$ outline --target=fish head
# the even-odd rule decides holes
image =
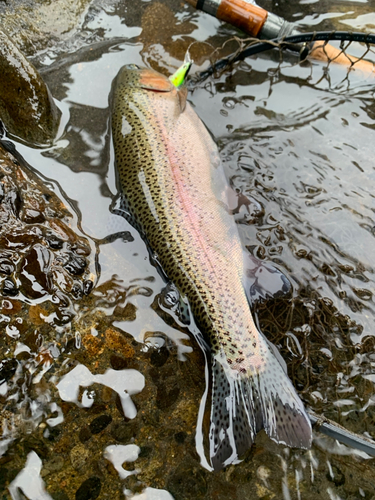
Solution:
[[[146,68],[141,68],[134,64],[128,64],[121,68],[116,78],[115,85],[117,89],[121,88],[128,92],[137,91],[141,91],[160,94],[168,94],[168,99],[177,101],[180,112],[184,111],[186,105],[187,93],[186,86],[182,85],[177,88],[170,80],[168,77],[152,69]]]
[[[117,78],[117,84],[127,87],[131,87],[160,92],[172,92],[175,88],[168,78],[160,73],[151,69],[145,68],[141,68],[134,64],[129,64],[122,67],[119,72]]]

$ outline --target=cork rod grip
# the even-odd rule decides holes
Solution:
[[[268,12],[261,8],[243,0],[187,0],[189,4],[196,8],[212,13],[214,9],[217,18],[233,25],[250,35],[256,37],[262,28],[267,18]]]
[[[267,11],[259,7],[241,0],[222,0],[217,12],[217,18],[233,25],[237,27],[246,33],[255,37],[257,36],[266,21],[268,13]]]

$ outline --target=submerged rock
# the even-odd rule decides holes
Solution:
[[[79,286],[89,289],[87,283],[93,279],[90,270],[89,261],[87,257],[90,253],[90,246],[87,239],[76,234],[70,226],[72,214],[54,192],[47,188],[44,184],[15,151],[12,152],[12,145],[6,141],[0,141],[0,186],[3,194],[0,203],[0,288],[4,295],[16,296],[20,293],[25,298],[51,301],[59,309],[58,316],[68,313],[75,287]],[[80,248],[85,249],[86,256],[76,254]],[[76,266],[72,268],[71,263],[79,263],[79,273]]]
[[[8,133],[31,145],[40,146],[50,145],[56,135],[61,114],[54,101],[46,85],[35,68],[20,52],[5,33],[0,30],[0,117],[7,129]],[[28,215],[30,219],[37,217],[32,209]]]
[[[53,183],[39,177],[16,151],[12,143],[0,140],[0,326],[2,333],[0,340],[0,436],[7,435],[11,440],[18,435],[27,435],[40,427],[42,431],[46,426],[42,419],[51,415],[61,421],[61,411],[49,403],[49,398],[45,394],[45,382],[38,376],[31,381],[32,374],[52,371],[57,367],[61,354],[70,346],[66,338],[71,335],[71,323],[77,313],[75,307],[79,300],[74,296],[73,289],[78,286],[88,292],[83,296],[87,299],[96,278],[93,272],[93,262],[90,241],[80,233],[74,212],[60,199],[58,189]],[[80,261],[82,269],[80,274],[73,273],[64,265],[74,260]],[[49,440],[54,440],[54,428],[48,434]],[[50,245],[51,241],[59,241],[59,245]],[[79,339],[73,343],[79,347]],[[30,218],[31,211],[35,216]],[[22,385],[22,396],[19,391]]]
[[[48,0],[14,0],[11,2],[5,1],[0,1],[0,24],[7,32],[11,37],[15,44],[27,55],[34,55],[36,51],[40,51],[55,45],[61,40],[73,34],[81,24],[84,16],[93,0],[56,0],[52,1]]]

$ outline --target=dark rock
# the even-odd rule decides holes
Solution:
[[[83,482],[77,491],[75,496],[76,500],[95,500],[99,496],[101,489],[101,481],[99,477],[93,476]]]
[[[83,284],[83,292],[85,295],[89,295],[93,287],[93,282],[90,280],[85,280]]]
[[[57,131],[61,113],[56,106],[47,87],[36,70],[19,51],[6,34],[0,31],[0,68],[1,80],[0,111],[2,120],[6,126],[7,132],[20,138],[34,145],[50,145]]]
[[[158,387],[157,393],[156,402],[158,408],[162,410],[168,408],[174,404],[177,400],[180,392],[180,388],[176,387],[167,392],[166,388],[163,384]]]
[[[79,299],[81,299],[83,296],[83,288],[81,283],[79,282],[75,282],[72,287],[71,292],[74,298]]]
[[[135,427],[133,422],[118,422],[112,424],[110,431],[112,437],[117,441],[123,443],[129,442],[136,434]]]
[[[55,323],[58,325],[64,325],[72,321],[73,317],[75,316],[75,312],[73,310],[65,309],[57,309],[56,312],[56,316]]]
[[[71,275],[76,276],[78,276],[84,273],[86,266],[87,268],[87,263],[85,259],[82,257],[72,257],[65,265],[64,263],[64,267]]]
[[[174,436],[176,442],[180,444],[182,444],[184,443],[187,436],[187,433],[183,431],[176,433]]]
[[[35,330],[27,335],[24,341],[25,345],[29,347],[33,352],[37,352],[41,346],[43,342],[43,337],[39,332]]]
[[[82,241],[76,241],[68,246],[70,250],[78,255],[88,256],[91,252],[90,246],[84,242]]]
[[[50,248],[55,249],[53,250],[62,249],[64,244],[64,243],[65,242],[56,236],[57,235],[51,234],[47,234],[45,238]]]
[[[62,430],[57,427],[53,427],[49,429],[49,433],[47,438],[50,442],[54,442],[57,438],[58,439],[61,434]]]
[[[117,370],[121,370],[126,368],[128,364],[127,360],[119,356],[115,355],[111,355],[110,360],[111,365],[113,369]]]
[[[124,231],[120,232],[117,232],[113,234],[107,236],[104,240],[104,242],[108,244],[112,243],[118,239],[126,243],[127,242],[133,242],[134,238],[129,231]]]
[[[35,299],[41,298],[47,294],[50,287],[47,276],[48,271],[51,260],[50,252],[44,245],[36,244],[26,255],[22,264],[21,269],[20,278],[23,292],[28,298]]]
[[[77,350],[76,341],[76,339],[74,338],[70,338],[66,343],[65,350],[68,354],[69,353],[73,352]]]
[[[22,218],[25,223],[32,224],[39,224],[44,222],[45,218],[42,213],[36,210],[30,209],[25,209]]]
[[[18,364],[16,360],[14,359],[6,359],[2,361],[0,361],[0,385],[5,382],[6,382],[12,378],[15,373],[17,369]]]
[[[1,274],[10,275],[14,272],[15,268],[13,263],[9,259],[3,258],[4,259],[0,259],[0,272]]]
[[[4,198],[3,202],[9,205],[13,213],[16,217],[19,217],[19,215],[22,205],[22,198],[18,190],[12,190],[7,192]]]
[[[79,435],[79,441],[80,439],[81,443],[85,443],[86,442],[91,438],[92,434],[89,428],[90,427],[84,427],[80,430]]]
[[[8,278],[4,280],[2,293],[7,296],[16,296],[19,292],[16,285],[12,279]]]
[[[92,434],[97,434],[104,430],[111,422],[113,418],[109,415],[100,415],[91,422],[89,426],[90,430]]]
[[[151,364],[156,367],[160,367],[164,365],[169,357],[169,353],[168,349],[164,346],[159,349],[154,349],[151,351],[150,360]]]
[[[140,452],[138,456],[140,458],[147,458],[151,455],[152,451],[152,448],[147,446],[141,446],[140,448]]]

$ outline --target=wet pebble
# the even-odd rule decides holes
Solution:
[[[138,457],[141,458],[148,458],[152,453],[152,448],[148,446],[142,446],[141,445],[140,450]]]
[[[46,220],[45,219],[44,215],[40,212],[36,210],[30,209],[25,209],[22,218],[24,222],[30,224],[42,223]]]
[[[122,443],[126,443],[130,441],[130,439],[134,437],[136,433],[135,428],[133,422],[125,422],[121,422],[113,423],[110,430],[111,436],[117,441]]]
[[[151,364],[156,367],[160,367],[164,365],[166,362],[169,356],[169,352],[165,345],[162,348],[158,349],[154,349],[151,351],[150,360]]]
[[[82,444],[78,444],[73,448],[72,449],[70,453],[70,460],[73,468],[77,470],[83,468],[86,463],[89,456],[89,451],[86,446]]]
[[[95,500],[99,496],[101,489],[101,481],[99,477],[93,476],[83,482],[77,491],[75,496],[76,500]]]
[[[83,284],[83,291],[84,295],[89,295],[91,291],[93,288],[93,282],[90,280],[85,280]]]
[[[5,382],[6,382],[12,378],[15,373],[17,369],[18,364],[16,360],[14,359],[5,359],[7,360],[0,361],[0,385]]]
[[[78,255],[88,256],[90,254],[91,250],[89,245],[82,241],[77,241],[72,244],[68,245],[68,247],[70,250]]]
[[[76,276],[83,274],[87,265],[86,259],[82,257],[71,257],[71,258],[65,265],[64,263],[64,267],[71,275]]]
[[[10,296],[16,296],[19,292],[17,287],[13,280],[9,278],[8,278],[4,280],[2,292],[3,292],[3,295]]]
[[[50,252],[44,245],[36,244],[26,255],[23,262],[20,276],[23,292],[28,298],[35,299],[43,297],[47,292],[49,288],[47,273],[51,260]],[[35,282],[37,282],[37,286],[35,286]]]
[[[85,443],[86,442],[91,438],[92,434],[89,428],[90,427],[84,427],[80,430],[79,435],[79,441],[80,439],[81,443]]]
[[[59,238],[55,235],[54,234],[50,234],[45,236],[45,238],[50,248],[55,250],[62,249],[64,244],[64,241]]]
[[[168,408],[174,404],[177,400],[180,392],[180,388],[176,387],[167,392],[166,388],[163,384],[158,387],[156,400],[157,406],[158,408],[162,410]]]
[[[50,145],[57,132],[61,114],[43,80],[35,68],[24,56],[13,43],[11,39],[1,29],[0,34],[0,64],[1,84],[0,107],[1,117],[9,133],[25,141],[35,145]]]
[[[89,426],[90,430],[92,434],[97,434],[104,430],[111,422],[113,418],[109,415],[105,415],[105,414],[99,416],[92,421]]]
[[[126,368],[128,364],[127,360],[119,356],[115,355],[111,355],[110,360],[111,365],[113,369],[117,370],[121,370]]]
[[[80,282],[75,282],[72,287],[71,292],[74,298],[79,299],[81,299],[83,296],[83,288]]]
[[[68,296],[59,290],[56,290],[52,297],[52,302],[59,305],[60,308],[66,308],[70,305],[70,301]]]
[[[17,218],[18,216],[22,206],[23,201],[21,196],[18,190],[14,189],[15,190],[8,191],[5,195],[3,201],[4,203],[9,205],[13,213]]]
[[[59,455],[53,456],[50,460],[45,463],[41,472],[41,476],[44,477],[52,473],[58,472],[59,471],[63,468],[64,464],[64,459]]]
[[[175,441],[180,444],[182,444],[184,443],[187,436],[187,433],[183,431],[176,433],[174,436]]]
[[[0,260],[0,272],[1,274],[10,275],[13,273],[15,268],[14,267],[13,262],[8,259],[4,258]]]

